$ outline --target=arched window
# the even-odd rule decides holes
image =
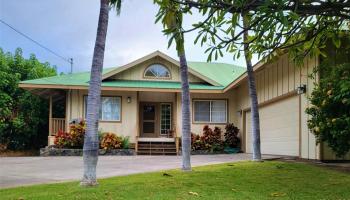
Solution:
[[[160,64],[152,64],[146,69],[144,73],[144,77],[149,78],[169,78],[171,77],[170,72],[167,67],[164,66]]]

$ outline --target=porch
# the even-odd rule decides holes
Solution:
[[[135,91],[133,92],[117,91],[102,92],[101,110],[100,117],[99,130],[106,132],[110,132],[115,133],[119,136],[128,136],[130,139],[131,146],[136,152],[145,155],[147,151],[149,155],[177,155],[179,151],[179,137],[177,131],[177,115],[179,107],[177,100],[178,96],[176,93],[156,92],[147,92]],[[66,91],[65,98],[64,109],[65,117],[58,117],[55,114],[55,108],[60,102],[55,101],[55,96],[49,96],[49,121],[48,146],[54,145],[54,136],[60,131],[68,132],[70,120],[85,118],[86,109],[87,91],[78,90]]]

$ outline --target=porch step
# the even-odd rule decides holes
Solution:
[[[175,142],[138,142],[138,149],[137,154],[140,155],[177,155],[176,151],[176,147]]]

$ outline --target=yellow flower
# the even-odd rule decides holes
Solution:
[[[331,95],[332,94],[332,90],[328,90],[327,93],[327,95]]]
[[[317,125],[315,128],[314,126],[314,131],[317,132],[321,131],[320,130],[320,129]]]

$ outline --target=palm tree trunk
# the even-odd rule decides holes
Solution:
[[[190,159],[191,147],[191,128],[190,121],[191,123],[190,114],[190,93],[189,89],[188,72],[188,67],[184,50],[181,50],[183,51],[179,53],[180,65],[181,77],[182,89],[182,93],[181,97],[182,97],[181,104],[182,102],[182,170],[185,171],[191,171],[191,163]]]
[[[82,186],[92,186],[97,185],[96,174],[96,169],[98,158],[99,143],[98,132],[98,127],[101,96],[101,82],[103,65],[104,57],[105,45],[108,25],[108,21],[109,7],[108,0],[100,0],[100,11],[96,38],[93,57],[89,86],[87,108],[87,127],[84,140],[83,154],[84,168],[84,174],[81,183]]]
[[[256,88],[255,80],[252,63],[251,60],[252,55],[249,51],[249,42],[248,44],[249,38],[248,31],[247,29],[249,21],[245,15],[242,15],[243,19],[243,28],[245,29],[244,34],[244,52],[247,68],[248,80],[249,94],[251,102],[251,118],[252,124],[251,122],[252,138],[253,160],[254,161],[261,161],[261,157],[260,136],[260,122],[258,108],[258,102]]]

